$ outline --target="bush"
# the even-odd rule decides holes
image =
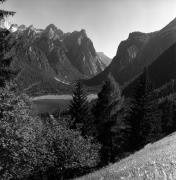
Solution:
[[[4,180],[13,179],[23,179],[37,175],[48,176],[48,172],[52,169],[53,174],[57,175],[62,174],[67,169],[72,169],[86,167],[92,167],[96,165],[98,158],[99,145],[92,143],[92,138],[83,138],[80,133],[69,129],[63,125],[48,116],[46,121],[32,113],[31,104],[27,95],[16,95],[15,88],[11,88],[8,84],[5,88],[0,90],[0,125],[0,179]]]

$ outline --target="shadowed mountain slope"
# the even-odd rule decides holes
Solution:
[[[176,42],[176,19],[174,19],[171,23],[159,31],[153,32],[155,33],[147,33],[149,34],[138,32],[130,33],[130,34],[127,40],[121,42],[118,48],[116,56],[113,59],[110,65],[102,72],[96,76],[86,81],[84,81],[86,85],[90,86],[94,86],[100,84],[107,76],[110,72],[121,85],[124,85],[141,73],[143,70],[143,68],[151,64],[166,50]]]

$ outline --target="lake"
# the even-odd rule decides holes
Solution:
[[[47,113],[52,113],[57,110],[61,110],[61,111],[67,108],[69,104],[72,99],[72,96],[68,94],[64,94],[66,95],[48,95],[35,97],[31,99],[32,101],[32,106],[33,110],[37,113],[44,113],[49,112]],[[90,102],[92,100],[97,98],[97,95],[95,94],[92,94],[88,95],[88,101]]]

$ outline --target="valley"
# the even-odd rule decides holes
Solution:
[[[15,6],[9,0],[6,7],[19,11],[16,19],[18,24],[11,23],[10,19],[16,12],[0,9],[0,153],[0,180],[66,180],[70,179],[85,180],[176,180],[176,155],[175,151],[176,125],[176,19],[171,16],[167,19],[163,12],[163,7],[167,9],[173,7],[165,1],[154,3],[134,0],[132,5],[129,1],[93,1],[75,1],[55,0],[51,2],[43,0],[31,1],[23,0],[23,5],[13,1],[19,5]],[[6,0],[0,0],[0,4],[6,4]],[[114,51],[114,58],[109,58],[107,54],[111,56]]]
[[[46,88],[47,89],[42,91],[48,91],[48,93],[58,93],[60,94],[68,92],[61,90],[52,90],[55,89],[59,89],[59,86],[67,86],[71,84],[80,79],[87,79],[99,73],[105,69],[108,65],[111,59],[101,53],[101,58],[95,50],[94,46],[91,40],[88,36],[85,30],[77,31],[70,33],[65,33],[53,24],[49,24],[45,29],[38,29],[33,26],[28,27],[24,26],[12,25],[11,28],[11,32],[7,38],[10,49],[8,53],[8,57],[11,58],[11,68],[15,71],[19,72],[17,78],[16,76],[16,81],[21,90],[27,89],[26,93],[30,93],[37,90],[38,91]],[[42,95],[43,92],[39,92],[38,94]]]

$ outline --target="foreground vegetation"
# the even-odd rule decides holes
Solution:
[[[68,179],[77,177],[120,160],[130,154],[142,148],[148,143],[152,143],[176,130],[176,84],[174,79],[163,87],[156,90],[150,79],[150,75],[147,66],[137,80],[135,86],[130,90],[134,93],[129,97],[124,97],[119,85],[110,73],[99,90],[98,96],[96,100],[90,102],[84,87],[81,82],[75,82],[73,89],[72,96],[66,109],[56,107],[53,112],[34,112],[29,97],[21,91],[16,83],[18,79],[18,71],[14,72],[11,65],[13,59],[5,56],[7,49],[6,37],[9,32],[1,29],[0,36],[0,119],[0,179],[5,180],[11,179],[26,180],[30,179],[45,180]],[[171,158],[175,159],[174,152],[175,145],[172,138],[168,138],[161,143],[165,143],[164,148],[160,148],[161,144],[157,143],[152,146],[148,146],[143,150],[132,156],[106,169],[87,177],[92,179],[96,178],[113,179],[141,179],[166,178],[174,179],[174,173],[175,161],[171,161]],[[44,90],[44,93],[48,93],[51,89],[57,92],[60,87],[52,86],[53,82],[44,89],[40,88],[45,86],[45,81],[41,85],[33,89],[37,95],[37,93]]]
[[[160,90],[155,90],[152,86],[146,69],[139,79],[138,86],[136,86],[134,96],[130,98],[126,98],[122,96],[120,87],[110,74],[98,94],[98,99],[91,102],[88,101],[86,92],[80,82],[76,83],[74,89],[72,99],[67,110],[62,112],[58,108],[53,114],[45,113],[37,113],[33,112],[30,99],[27,95],[21,93],[15,83],[14,73],[6,66],[1,75],[2,79],[0,91],[0,119],[1,123],[0,132],[0,141],[1,159],[0,176],[2,180],[15,179],[36,179],[40,180],[47,179],[68,179],[80,176],[115,162],[129,154],[141,148],[146,144],[157,140],[176,130],[175,122],[176,108],[175,94],[172,88],[166,96],[162,97]],[[146,167],[146,165],[143,169],[138,169],[141,173]],[[114,175],[107,176],[112,179]],[[119,174],[114,178],[120,177]],[[126,169],[123,173],[127,173]],[[165,92],[163,88],[160,89]]]
[[[141,150],[130,156],[124,159],[119,162],[102,169],[102,170],[96,172],[88,175],[81,178],[78,179],[80,180],[95,180],[99,179],[108,180],[145,180],[159,180],[157,179],[164,180],[175,180],[176,178],[176,156],[175,151],[176,145],[175,141],[176,135],[175,133],[153,144],[149,144],[146,146]]]
[[[49,116],[38,116],[32,113],[30,102],[28,97],[23,94],[18,94],[14,85],[7,84],[5,88],[1,88],[0,95],[1,104],[0,109],[1,124],[0,131],[0,148],[1,152],[0,157],[0,179],[4,180],[13,179],[22,179],[36,177],[42,180],[44,176],[50,179],[54,179],[57,177],[62,177],[65,173],[69,176],[68,172],[72,172],[74,169],[78,169],[94,167],[98,161],[98,153],[100,146],[94,143],[90,137],[83,138],[79,132],[70,129],[64,121],[57,121]]]

